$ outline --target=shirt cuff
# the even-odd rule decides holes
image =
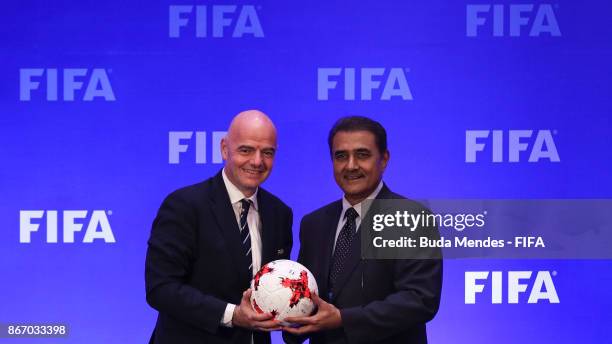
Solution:
[[[221,320],[221,325],[227,327],[233,327],[232,321],[233,317],[233,315],[236,305],[229,303],[228,303],[225,309],[225,311]]]

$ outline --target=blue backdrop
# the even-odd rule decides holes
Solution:
[[[388,130],[391,161],[384,178],[392,190],[412,198],[609,198],[612,193],[610,175],[612,157],[610,84],[612,48],[611,4],[607,1],[446,1],[334,1],[330,2],[216,1],[24,1],[5,3],[1,12],[0,152],[0,197],[0,322],[68,322],[71,332],[67,339],[37,340],[46,343],[140,343],[148,341],[157,314],[144,302],[144,259],[151,223],[164,196],[176,188],[203,180],[219,171],[218,138],[237,112],[251,108],[263,109],[275,122],[279,132],[279,148],[272,175],[264,186],[293,207],[295,242],[292,257],[298,255],[298,222],[304,214],[342,196],[333,179],[326,139],[329,128],[341,115],[366,115],[380,121]],[[606,260],[467,260],[446,260],[441,308],[428,328],[431,343],[606,342],[611,318],[612,265]],[[521,271],[546,271],[550,271],[561,303],[528,304],[524,293],[517,304],[507,303],[505,283],[503,304],[491,304],[490,281],[473,305],[464,303],[465,271]],[[115,241],[82,242],[94,210],[101,210]],[[64,242],[62,217],[70,210],[87,210],[72,243]],[[29,221],[40,225],[27,242],[19,239],[25,221],[19,215],[32,210],[43,211]],[[58,219],[58,243],[48,242],[47,232],[54,227],[54,210]],[[473,130],[485,131],[477,146],[467,139]],[[548,158],[528,159],[533,151],[548,151]],[[513,133],[522,135],[520,148],[509,139]],[[538,146],[537,136],[548,136],[545,146]],[[493,139],[493,130],[501,131],[502,140]]]

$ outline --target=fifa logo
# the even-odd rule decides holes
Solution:
[[[413,99],[412,93],[407,80],[404,68],[362,68],[358,69],[354,68],[318,68],[317,87],[317,100],[329,100],[330,93],[335,94],[345,100],[358,100],[367,101],[375,99],[387,101],[392,99],[411,100]],[[344,83],[343,91],[331,91],[337,89],[339,83]]]
[[[85,86],[85,90],[78,95],[83,101],[91,101],[97,98],[100,98],[106,101],[116,101],[115,96],[105,69],[97,68],[90,70],[82,68],[68,68],[59,70],[54,68],[45,69],[39,68],[22,68],[20,71],[20,101],[30,101],[32,98],[32,92],[41,88],[40,85],[43,80],[46,84],[45,93],[45,97],[47,101],[56,101],[60,99],[64,101],[74,101],[77,94],[77,90],[82,90]]]
[[[535,139],[531,140],[534,134],[534,130],[510,130],[506,132],[508,149],[507,162],[520,162],[521,158],[521,152],[529,151],[528,162],[533,163],[538,162],[543,159],[552,162],[560,162],[560,159],[551,130],[538,130],[535,135]],[[504,154],[505,141],[504,136],[504,131],[500,130],[467,130],[465,138],[465,162],[470,163],[477,162],[477,153],[484,151],[488,144],[491,146],[491,161],[495,163],[500,163],[506,161]]]
[[[503,299],[504,285],[507,292],[507,304],[518,304],[520,294],[529,292],[527,304],[537,304],[540,300],[545,300],[552,304],[558,304],[560,302],[552,277],[557,275],[556,271],[538,271],[533,282],[530,282],[533,272],[531,271],[508,271],[506,275],[506,283],[504,283],[504,273],[501,271],[465,271],[465,293],[464,298],[465,304],[476,304],[477,294],[484,292],[485,288],[490,289],[492,304],[503,304]]]
[[[169,37],[173,38],[177,38],[181,37],[181,31],[188,32],[198,38],[212,37],[217,38],[225,37],[229,35],[233,38],[240,38],[244,36],[250,36],[258,38],[265,37],[255,6],[251,5],[238,6],[234,5],[213,5],[209,6],[201,5],[194,6],[188,5],[169,5]]]
[[[202,131],[195,132],[195,138],[192,140],[194,132],[190,131],[171,131],[169,134],[169,147],[168,164],[179,164],[181,155],[189,150],[190,147],[194,147],[192,150],[194,154],[196,164],[205,164],[207,161],[207,133]],[[212,158],[212,164],[219,164],[223,162],[220,147],[221,141],[226,134],[226,131],[213,131],[211,137],[210,147]]]
[[[82,243],[91,243],[97,239],[102,240],[106,243],[115,243],[115,238],[112,231],[107,215],[113,214],[109,211],[99,210],[93,210],[88,220],[88,210],[66,210],[60,212],[62,221],[62,243],[75,243],[75,233],[81,231],[86,223],[86,228],[85,233],[82,238]],[[58,231],[59,223],[57,210],[22,210],[20,213],[20,243],[30,243],[32,234],[38,231],[42,223],[46,223],[46,243],[58,243]],[[39,220],[37,224],[33,222]]]
[[[496,37],[501,37],[505,36],[516,37],[522,36],[537,37],[541,35],[548,35],[554,37],[560,37],[561,33],[555,13],[551,4],[542,4],[538,5],[530,4],[472,4],[466,6],[466,37],[473,37],[486,34]]]

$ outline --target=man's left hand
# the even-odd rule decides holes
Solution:
[[[324,301],[317,295],[314,293],[312,299],[318,310],[314,315],[306,317],[288,317],[283,320],[294,324],[303,325],[299,327],[290,327],[284,326],[282,330],[295,335],[301,335],[309,333],[316,332],[338,328],[342,326],[341,314],[338,308],[331,304]]]

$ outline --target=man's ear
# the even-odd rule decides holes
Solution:
[[[228,150],[227,137],[225,137],[221,139],[220,146],[222,157],[222,158],[224,161],[228,159]]]
[[[383,153],[382,158],[382,164],[383,170],[386,169],[388,163],[390,158],[390,154],[389,150],[387,150]]]

